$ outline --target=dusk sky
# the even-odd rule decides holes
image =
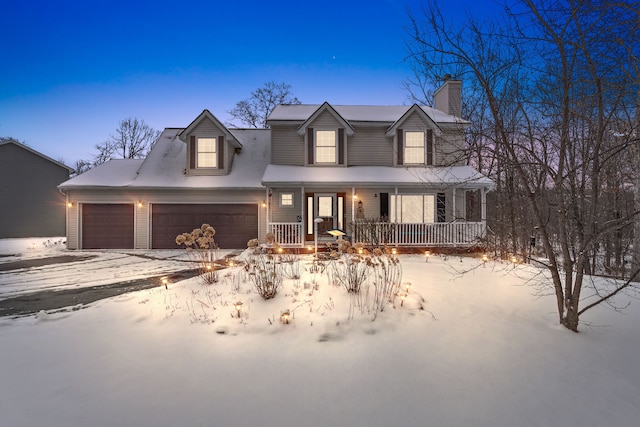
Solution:
[[[204,109],[208,109],[224,123],[230,120],[227,111],[267,81],[285,82],[292,86],[292,92],[304,103],[403,105],[410,101],[401,83],[412,75],[406,59],[407,9],[418,10],[423,2],[416,0],[393,0],[298,2],[276,0],[266,1],[173,1],[137,2],[133,0],[57,1],[5,0],[0,10],[0,49],[3,65],[0,69],[0,136],[16,138],[48,156],[72,166],[77,159],[91,159],[97,143],[104,141],[126,116],[142,119],[159,131],[167,127],[185,127]],[[487,13],[479,2],[460,1],[443,6],[446,13]]]

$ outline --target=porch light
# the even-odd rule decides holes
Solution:
[[[264,199],[262,202],[262,207],[265,208],[267,207],[266,201]]]
[[[73,202],[68,202],[67,205],[68,208],[72,208],[73,206]]]
[[[143,207],[143,203],[140,199],[137,204],[138,208],[142,208]]]
[[[290,314],[290,310],[283,310],[285,311],[281,311],[281,322],[284,324],[288,324],[289,322]]]
[[[241,311],[243,303],[239,301],[234,304],[235,310],[236,308],[238,318],[240,318],[241,314]]]
[[[353,194],[353,199],[356,200],[358,199],[358,195],[357,194]]]

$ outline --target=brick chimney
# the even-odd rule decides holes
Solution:
[[[451,76],[448,74],[444,76],[444,83],[434,94],[434,108],[454,116],[461,117],[461,107],[462,85],[462,81],[458,80],[451,80]]]

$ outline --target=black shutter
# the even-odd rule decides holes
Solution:
[[[313,163],[314,165],[314,132],[313,128],[308,128],[308,159],[308,164],[312,165]]]
[[[397,154],[398,152],[397,160],[397,164],[402,166],[403,162],[403,133],[402,129],[397,129]]]
[[[225,145],[224,136],[219,136],[218,139],[218,168],[220,169],[224,169],[224,158],[225,152],[224,147]]]
[[[345,163],[344,160],[344,129],[339,127],[338,132],[338,164],[342,165]]]
[[[426,149],[427,153],[427,165],[433,165],[433,130],[429,129],[427,131]]]
[[[437,193],[437,222],[446,222],[446,202],[445,193]]]
[[[387,193],[381,193],[379,194],[380,204],[380,220],[383,221],[387,221],[389,218],[389,203],[388,198],[389,200],[389,194]]]
[[[189,146],[190,154],[190,169],[195,169],[196,167],[196,152],[197,148],[196,143],[196,138],[193,134],[190,137],[190,148]]]

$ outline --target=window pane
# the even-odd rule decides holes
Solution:
[[[319,163],[335,163],[335,147],[316,147],[316,161]]]
[[[403,223],[423,223],[423,199],[422,195],[401,195],[401,208],[402,214],[401,218]]]
[[[318,216],[323,217],[329,217],[333,216],[333,197],[329,196],[318,196]]]
[[[198,138],[198,152],[216,152],[216,138]]]
[[[342,230],[344,230],[343,218],[344,214],[343,209],[344,211],[344,197],[340,196],[338,196],[338,207],[337,205],[338,211],[338,225],[337,227]]]
[[[314,216],[313,212],[314,200],[313,196],[308,196],[307,199],[307,234],[314,234]]]
[[[406,147],[423,147],[424,145],[424,133],[422,132],[407,132],[405,133],[406,143]]]
[[[198,167],[216,167],[217,165],[217,160],[216,153],[198,153],[197,166]]]
[[[284,206],[293,206],[293,194],[289,193],[284,193],[282,194],[281,195],[281,205]]]
[[[425,194],[424,197],[424,223],[435,223],[435,216],[434,195]]]

